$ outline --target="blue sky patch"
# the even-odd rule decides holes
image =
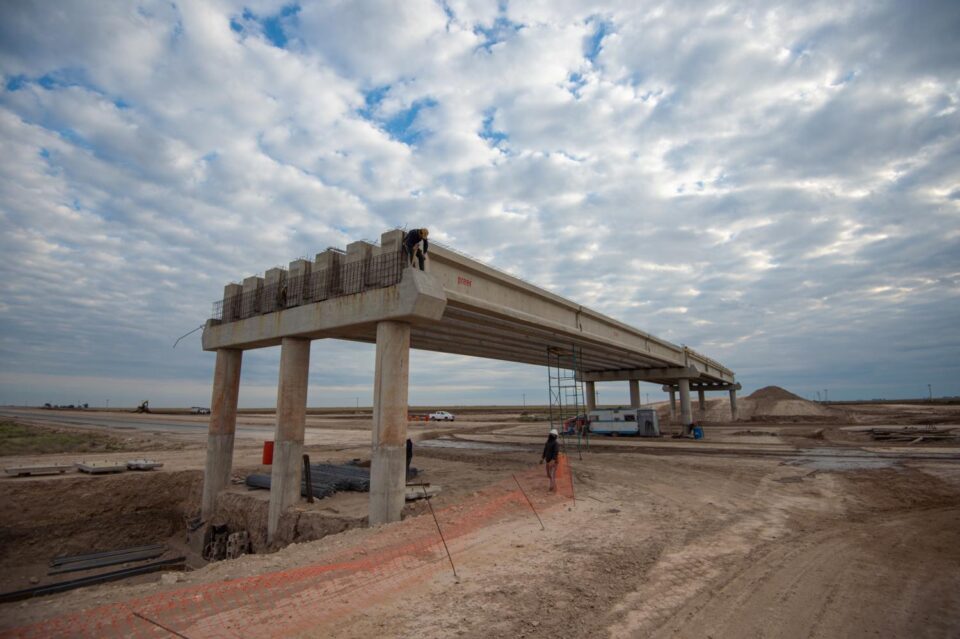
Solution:
[[[613,23],[594,17],[590,21],[596,25],[594,33],[586,39],[584,47],[584,57],[591,62],[595,62],[602,48],[602,42],[605,37],[613,32]]]
[[[508,135],[504,132],[493,129],[493,123],[495,115],[495,109],[491,108],[484,112],[484,117],[481,130],[479,133],[479,137],[490,142],[495,146],[497,146],[508,139]]]
[[[408,145],[412,145],[422,140],[427,131],[417,126],[416,121],[419,114],[423,109],[428,109],[436,106],[437,102],[431,98],[425,98],[414,102],[408,109],[398,112],[384,122],[383,128],[391,137]]]
[[[287,4],[278,13],[266,16],[259,16],[252,12],[249,8],[245,8],[239,19],[235,17],[230,19],[230,29],[237,33],[246,32],[248,24],[256,24],[263,35],[270,43],[279,48],[285,48],[289,40],[289,32],[298,25],[298,15],[301,9],[300,4]]]
[[[520,23],[513,22],[503,16],[498,16],[491,26],[487,27],[477,24],[473,30],[474,34],[482,37],[483,41],[478,48],[490,51],[495,44],[506,41],[508,38],[522,29],[524,25]]]

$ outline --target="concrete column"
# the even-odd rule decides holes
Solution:
[[[588,412],[596,410],[596,401],[595,382],[591,381],[585,381],[585,391],[586,395],[585,399],[586,403],[586,408]]]
[[[205,468],[201,510],[201,518],[206,522],[213,515],[216,498],[220,491],[228,485],[231,472],[242,356],[242,350],[218,349],[216,353],[216,361],[214,373]]]
[[[706,415],[705,392],[703,389],[698,389],[698,404],[699,412],[698,420],[703,421]]]
[[[687,435],[690,430],[692,422],[692,415],[690,397],[689,379],[679,379],[680,402],[681,414],[682,434]]]
[[[629,380],[630,404],[631,408],[641,408],[641,403],[639,385],[639,380]]]
[[[288,508],[299,501],[301,493],[301,472],[307,398],[310,343],[310,339],[282,337],[274,443],[274,457],[272,465],[270,499],[268,517],[268,541],[272,541],[278,526],[281,514]]]
[[[736,399],[736,389],[730,389],[729,392],[731,415],[732,421],[738,421],[738,413]]]
[[[242,285],[236,283],[232,283],[224,286],[224,293],[222,305],[222,321],[225,323],[234,321],[240,318],[240,312],[243,289]]]
[[[399,521],[405,500],[406,468],[406,455],[405,444],[407,437],[410,325],[402,322],[382,321],[377,324],[377,331],[373,410],[373,435],[369,515],[369,526]]]
[[[672,389],[669,392],[669,412],[670,422],[674,422],[676,419],[676,391]]]

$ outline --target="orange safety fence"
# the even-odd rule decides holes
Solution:
[[[547,479],[542,466],[518,473],[477,491],[466,499],[436,511],[437,524],[429,513],[377,531],[357,545],[328,555],[316,563],[260,575],[184,587],[121,602],[104,605],[5,631],[0,635],[19,638],[114,637],[159,637],[182,636],[191,638],[290,637],[384,601],[411,586],[425,582],[436,572],[451,569],[437,527],[438,522],[455,563],[459,554],[482,542],[470,534],[489,526],[526,517],[536,523],[531,507],[542,513],[573,499],[573,480],[568,457],[561,455],[557,476],[558,492],[547,493]]]

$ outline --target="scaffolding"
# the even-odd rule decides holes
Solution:
[[[586,409],[582,365],[582,349],[575,346],[568,348],[551,346],[547,348],[547,360],[550,428],[555,428],[560,433],[563,448],[566,452],[567,437],[576,437],[577,452],[582,458],[581,445],[584,438],[589,451],[589,432],[585,415]]]

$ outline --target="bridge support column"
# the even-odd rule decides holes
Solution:
[[[402,322],[382,321],[377,324],[373,412],[373,436],[370,483],[369,526],[399,521],[405,501],[406,467],[406,450],[408,407],[410,325]]]
[[[306,411],[310,349],[311,340],[302,338],[283,337],[281,343],[281,349],[274,444],[274,457],[272,466],[270,498],[268,516],[268,542],[274,539],[282,513],[288,508],[299,502],[301,494],[301,473]]]
[[[682,433],[685,437],[690,433],[692,421],[692,413],[691,409],[689,379],[679,379],[680,402],[681,416]]]
[[[731,415],[732,422],[738,420],[737,398],[735,389],[730,389],[729,392]]]
[[[641,406],[639,384],[639,380],[629,380],[630,404],[632,408],[640,408]]]
[[[586,408],[588,412],[596,410],[596,401],[595,382],[591,381],[585,381],[585,391],[586,395],[585,399],[586,403]]]
[[[242,350],[226,349],[217,349],[216,355],[209,425],[201,509],[201,520],[208,521],[213,514],[217,495],[228,485],[231,473],[242,356]]]
[[[676,392],[673,388],[669,392],[669,418],[671,423],[676,421]]]
[[[706,414],[705,391],[699,388],[698,393],[698,420],[701,421],[705,420]]]

